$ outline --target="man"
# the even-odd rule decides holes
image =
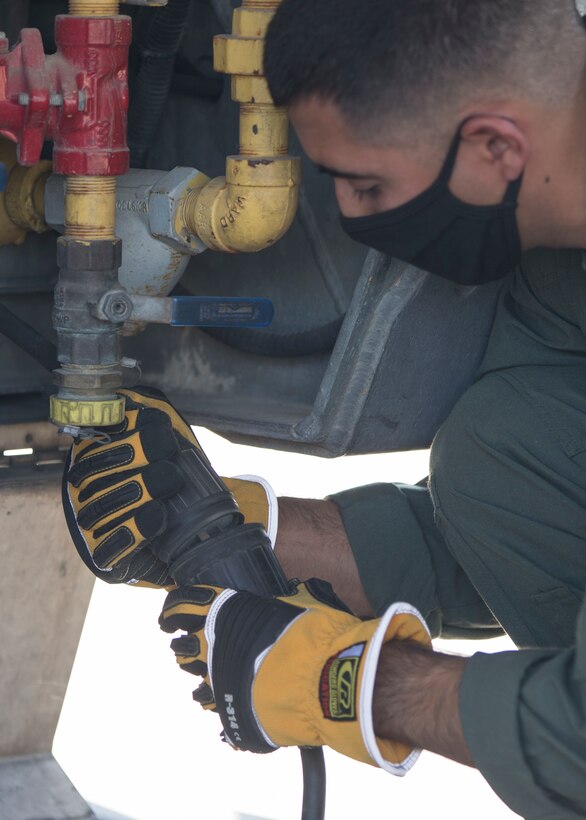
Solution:
[[[171,591],[162,616],[162,628],[189,633],[173,643],[181,665],[206,679],[196,698],[219,709],[230,742],[264,752],[280,744],[328,743],[346,753],[401,773],[412,763],[409,747],[422,747],[479,768],[506,803],[526,817],[561,820],[586,816],[586,609],[581,602],[586,586],[583,509],[586,498],[584,415],[586,297],[581,253],[560,251],[527,255],[501,303],[479,380],[462,399],[434,443],[430,486],[438,529],[434,529],[427,488],[366,487],[324,502],[283,501],[276,553],[288,576],[326,578],[356,614],[382,616],[365,628],[338,612],[336,601],[322,589],[297,587],[294,595],[272,606],[205,586]],[[286,106],[308,157],[333,176],[346,230],[360,241],[455,281],[474,284],[500,277],[520,261],[521,249],[586,247],[586,54],[584,33],[572,0],[368,0],[358,4],[327,0],[284,0],[267,37],[266,70],[275,102]],[[421,611],[434,634],[490,630],[502,624],[521,647],[539,647],[467,660],[434,654],[398,636],[426,644],[415,611],[392,603],[406,599]],[[331,670],[339,676],[332,710]]]
[[[311,159],[333,175],[345,229],[357,239],[444,276],[468,283],[487,281],[518,260],[519,248],[586,247],[585,36],[573,2],[368,2],[359,6],[285,0],[267,39],[266,71],[275,102],[287,106],[300,140]],[[433,446],[431,486],[437,520],[449,549],[501,623],[521,646],[569,646],[586,582],[581,511],[586,500],[581,428],[584,416],[584,292],[580,253],[531,258],[503,299],[478,383],[464,396]],[[577,650],[557,653],[527,652],[460,661],[415,652],[410,662],[407,649],[390,644],[379,668],[379,705],[385,737],[399,738],[478,765],[504,800],[524,816],[583,816],[586,812],[583,762],[586,758],[586,738],[580,725],[586,674],[579,632]],[[435,700],[443,673],[454,683],[462,676],[459,705],[442,712]],[[356,546],[359,520],[368,520],[356,497],[341,508]],[[357,555],[366,578],[365,546]],[[376,593],[391,573],[380,573]],[[406,589],[405,599],[421,605]],[[410,689],[412,703],[398,684]]]

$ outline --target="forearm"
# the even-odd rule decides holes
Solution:
[[[374,613],[364,591],[349,542],[337,507],[332,501],[289,498],[279,498],[279,525],[275,549],[275,554],[287,577],[305,580],[311,577],[321,578],[331,583],[336,593],[354,613],[362,617],[372,617]]]
[[[380,737],[403,742],[416,747],[423,748],[468,766],[475,766],[463,735],[459,707],[459,692],[466,659],[459,657],[433,653],[411,643],[396,641],[385,644],[381,652],[374,693],[373,711],[375,733]]]

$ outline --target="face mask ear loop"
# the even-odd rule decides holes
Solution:
[[[503,203],[509,205],[516,207],[518,203],[518,196],[522,185],[524,174],[524,169],[516,180],[511,181],[508,185],[504,196]]]
[[[436,184],[447,185],[451,178],[455,166],[461,139],[461,125],[453,139],[445,159],[444,164],[437,179]]]

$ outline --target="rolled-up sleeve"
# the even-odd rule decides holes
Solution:
[[[526,650],[489,655],[478,653],[468,661],[461,686],[460,705],[464,733],[476,765],[495,791],[510,808],[528,820],[575,820],[586,817],[586,600],[579,617],[576,647],[562,651]]]
[[[393,601],[404,600],[417,607],[426,619],[433,636],[481,638],[501,634],[500,626],[446,546],[444,539],[435,523],[432,501],[426,485],[374,484],[339,493],[329,497],[338,507],[366,594],[375,612],[380,615]]]

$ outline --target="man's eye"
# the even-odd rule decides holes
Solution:
[[[369,188],[365,189],[352,189],[353,197],[360,201],[364,199],[370,199],[375,198],[379,195],[380,191],[380,185],[374,185]]]

